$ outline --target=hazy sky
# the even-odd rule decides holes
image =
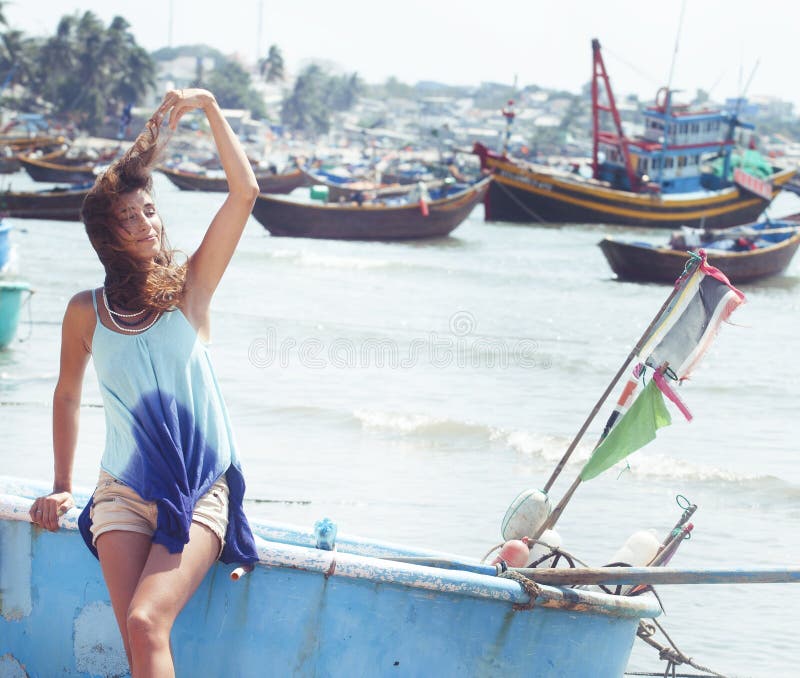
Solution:
[[[435,80],[456,84],[476,84],[487,80],[512,83],[516,75],[520,85],[533,84],[576,91],[591,77],[590,38],[600,38],[612,84],[619,94],[634,92],[650,100],[668,80],[683,3],[679,0],[656,3],[633,0],[501,0],[404,0],[390,3],[377,0],[220,0],[13,0],[6,3],[4,12],[11,26],[33,35],[51,35],[61,15],[91,10],[107,22],[117,13],[127,19],[139,44],[150,50],[167,45],[206,43],[251,61],[275,42],[282,50],[290,70],[313,58],[325,59],[348,71],[356,71],[369,82],[380,82],[392,74],[404,81]],[[770,95],[793,101],[800,109],[800,91],[796,74],[800,4],[795,0],[687,0],[672,84],[691,93],[701,87],[720,99],[739,94],[756,66],[747,95]]]

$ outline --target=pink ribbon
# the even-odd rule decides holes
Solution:
[[[653,378],[658,388],[670,401],[674,403],[679,410],[685,417],[687,421],[691,421],[693,417],[687,407],[672,388],[659,370],[654,371]]]

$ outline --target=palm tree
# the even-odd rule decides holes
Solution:
[[[75,118],[91,132],[96,131],[108,115],[114,115],[121,106],[138,101],[147,89],[153,86],[155,67],[148,53],[138,45],[129,30],[130,26],[123,17],[115,17],[107,28],[95,14],[88,11],[81,15],[76,14],[62,17],[55,35],[48,39],[40,49],[39,90],[44,98],[52,102],[59,113]]]
[[[293,91],[282,101],[281,116],[282,122],[292,129],[314,136],[327,133],[330,127],[329,107],[326,98],[329,81],[327,74],[316,64],[312,63],[304,69],[296,79]]]
[[[260,74],[268,83],[278,81],[282,81],[285,79],[284,60],[281,52],[277,45],[272,44],[268,51],[267,57],[259,61],[259,70]]]
[[[20,30],[8,30],[0,35],[0,83],[7,85],[13,83],[29,86],[36,78],[37,69],[36,60],[38,43],[35,39],[27,38]]]

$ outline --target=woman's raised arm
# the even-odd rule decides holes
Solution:
[[[223,204],[213,219],[197,251],[190,257],[187,276],[184,310],[196,326],[205,325],[211,298],[236,248],[259,191],[258,185],[250,163],[235,134],[224,117],[214,97],[209,91],[199,89],[169,91],[156,115],[169,114],[169,124],[174,130],[183,115],[192,109],[202,109],[206,115],[227,180],[229,191]]]

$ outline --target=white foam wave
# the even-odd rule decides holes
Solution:
[[[700,462],[680,459],[658,454],[645,452],[631,456],[627,460],[630,471],[636,477],[649,478],[669,478],[675,480],[688,481],[738,483],[766,480],[770,477],[756,473],[739,473]],[[617,465],[618,471],[626,468],[625,461]]]
[[[461,421],[421,414],[388,412],[373,410],[357,410],[354,415],[364,428],[388,430],[407,435],[438,438],[467,436],[481,439],[488,443],[499,443],[518,453],[553,464],[559,461],[571,442],[569,438],[524,430],[509,431],[475,422]],[[686,460],[646,451],[635,453],[608,470],[609,474],[631,473],[636,479],[668,479],[672,481],[759,485],[764,482],[770,483],[775,479],[764,474],[735,472],[696,460]],[[570,468],[580,468],[591,456],[593,445],[590,441],[578,444],[568,462]]]
[[[483,438],[488,441],[494,439],[495,429],[478,423],[459,421],[446,418],[440,418],[419,414],[397,413],[363,409],[353,412],[354,416],[364,428],[380,429],[398,432],[409,435],[426,435],[438,437],[447,436],[475,436]]]

